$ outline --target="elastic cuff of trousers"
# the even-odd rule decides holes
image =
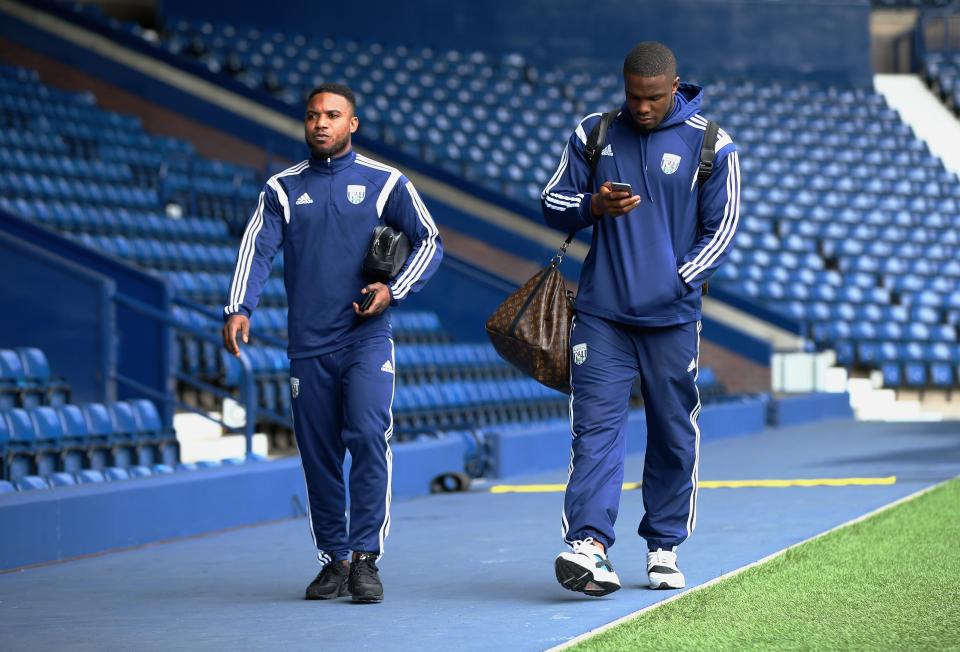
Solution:
[[[647,543],[648,551],[653,552],[659,549],[670,551],[675,551],[680,544],[680,542],[659,540],[648,540]]]
[[[348,561],[352,558],[350,550],[336,551],[325,551],[321,550],[320,553],[321,560],[325,554],[331,561],[342,561],[346,560]]]

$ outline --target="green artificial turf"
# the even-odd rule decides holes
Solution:
[[[589,639],[572,648],[577,651],[624,650],[850,650],[960,650],[960,478],[856,524],[841,529],[797,547],[764,564],[673,601]]]

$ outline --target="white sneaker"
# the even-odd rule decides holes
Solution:
[[[679,589],[685,587],[685,580],[684,576],[677,566],[677,554],[671,550],[658,549],[647,553],[647,569],[650,589]]]
[[[614,592],[621,588],[620,582],[611,564],[603,550],[590,538],[574,541],[572,545],[573,552],[563,552],[555,559],[555,571],[558,582],[565,588],[592,596],[601,596]]]

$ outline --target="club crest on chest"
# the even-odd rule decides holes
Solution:
[[[669,153],[664,153],[662,157],[660,166],[663,173],[669,175],[675,173],[679,167],[681,156]]]
[[[365,185],[347,185],[347,195],[348,201],[353,204],[360,204],[365,198]]]

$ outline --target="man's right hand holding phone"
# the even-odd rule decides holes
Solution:
[[[616,217],[624,215],[635,208],[641,202],[641,196],[633,195],[629,184],[624,184],[605,181],[597,193],[592,194],[591,205],[591,213],[597,220],[606,215]]]

